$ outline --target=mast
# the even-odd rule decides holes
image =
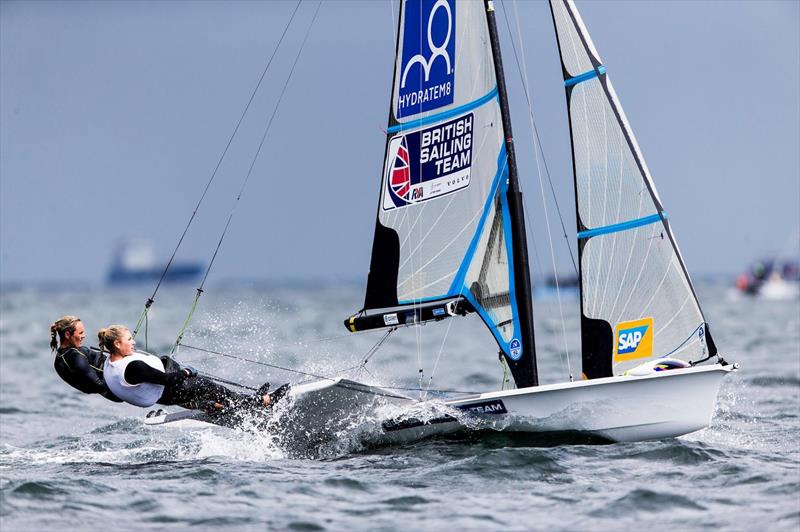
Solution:
[[[523,357],[518,361],[507,359],[518,387],[538,386],[538,370],[536,360],[533,320],[533,307],[528,253],[522,197],[519,185],[512,130],[500,48],[493,0],[484,0],[500,105],[508,165],[509,184],[507,194],[509,210],[511,217],[514,277],[514,288],[516,293],[520,326],[520,331],[523,353],[529,353],[530,357]]]

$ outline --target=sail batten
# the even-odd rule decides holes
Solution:
[[[578,232],[578,238],[582,239],[605,234],[609,234],[659,222],[667,218],[667,213],[663,211],[660,213],[651,215],[631,220],[624,221]]]

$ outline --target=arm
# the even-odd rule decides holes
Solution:
[[[125,370],[125,380],[131,384],[138,384],[146,382],[167,386],[171,386],[183,380],[187,375],[181,371],[166,373],[162,371],[155,369],[144,362],[137,360],[128,364]]]
[[[107,385],[99,373],[103,369],[93,367],[85,353],[73,348],[64,354],[67,363],[73,373],[84,379],[88,393],[95,393],[104,394],[109,391]]]

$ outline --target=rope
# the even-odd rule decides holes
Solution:
[[[259,156],[278,110],[289,84],[322,4],[320,0],[315,11],[293,63],[271,115],[252,160],[247,173],[236,197],[232,208],[200,285],[197,291],[193,304],[173,347],[171,353],[175,351],[180,343],[195,311],[205,283],[209,275],[222,244],[230,226],[232,220]]]
[[[552,265],[555,279],[558,304],[561,321],[562,335],[566,357],[566,364],[570,382],[574,380],[571,368],[571,363],[559,283],[556,268],[555,252],[553,244],[546,199],[544,190],[540,160],[544,168],[563,233],[575,273],[579,274],[569,242],[559,204],[556,197],[550,174],[542,147],[534,116],[527,79],[527,70],[523,75],[524,52],[521,29],[519,25],[519,17],[517,12],[517,31],[520,42],[520,47],[523,59],[521,63],[512,34],[507,12],[503,2],[503,10],[505,22],[510,36],[515,59],[523,86],[529,111],[529,117],[531,128],[534,134],[534,150],[539,178],[540,191],[550,247]],[[516,11],[516,1],[514,5]]]
[[[221,155],[218,160],[210,178],[207,183],[171,256],[152,294],[148,299],[133,332],[133,336],[136,336],[142,323],[146,318],[150,306],[154,303],[156,295],[196,215],[210,187],[216,176],[221,165],[244,118],[252,103],[255,96],[261,85],[278,49],[282,42],[303,0],[298,0],[290,18],[284,29],[282,34],[265,67],[258,82],[253,90],[247,103]]]
[[[182,347],[214,355],[218,355],[272,368],[322,380],[335,380],[334,378],[317,374],[264,362],[241,356],[212,350],[181,343]],[[345,373],[354,369],[362,369],[372,376],[372,374],[366,369],[366,365],[388,338],[397,328],[391,328],[383,335],[373,347],[368,350],[362,363],[342,370],[336,373]],[[481,392],[449,389],[434,389],[417,387],[380,386],[387,390],[417,391],[426,393],[440,393],[477,394]],[[207,373],[202,374],[213,380],[247,389],[256,390],[254,388],[231,381],[226,380]]]
[[[197,307],[199,299],[203,291],[201,283],[201,287],[197,288],[195,297],[189,312],[180,330],[176,340],[170,351],[170,355],[175,353],[182,340],[186,330],[190,322]]]
[[[501,391],[506,389],[506,385],[509,383],[508,374],[508,366],[505,360],[504,353],[501,351],[499,354],[499,362],[503,369],[503,376],[501,384]]]
[[[268,363],[248,358],[242,356],[225,353],[203,348],[186,344],[181,344],[182,347],[206,353],[234,359],[275,369],[289,372],[324,380],[334,380],[333,378],[304,371]]]
[[[536,144],[540,153],[541,151],[541,158],[553,199],[557,211],[563,234],[575,273],[578,274],[578,270],[571,246],[569,244],[569,239],[560,209],[549,170],[543,150],[541,146],[540,136],[534,118],[527,80],[527,75],[523,75],[523,70],[517,52],[510,26],[504,0],[500,0],[503,7],[503,12],[507,28],[509,33],[516,64],[522,82],[532,124]],[[521,32],[518,31],[520,38],[520,44],[522,44],[521,37]],[[516,13],[517,5],[515,0],[514,7]],[[520,20],[517,12],[517,22]]]

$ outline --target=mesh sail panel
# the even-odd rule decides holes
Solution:
[[[469,264],[463,284],[468,290],[465,295],[472,302],[504,351],[513,359],[519,358],[521,351],[518,339],[515,343],[516,331],[520,331],[513,286],[511,235],[508,207],[506,198],[508,174],[504,154],[501,154],[496,184],[485,208],[482,226],[478,230],[474,256]]]
[[[575,77],[582,73],[592,70],[594,66],[582,42],[576,26],[570,16],[567,5],[561,0],[551,0],[551,7],[563,66],[569,77]]]
[[[649,172],[600,59],[571,0],[552,0],[551,4],[564,68],[573,150],[580,247],[582,325],[593,329],[593,334],[583,334],[584,367],[592,376],[605,376],[586,369],[588,353],[592,353],[593,364],[597,364],[598,348],[610,373],[619,374],[648,360],[668,355],[685,359],[698,359],[706,352],[704,319]]]
[[[469,299],[506,353],[513,358],[518,354],[514,321],[512,250],[507,200],[507,162],[496,78],[484,3],[470,0],[407,0],[402,2],[387,141],[372,256],[365,305],[365,310],[414,304],[461,295]]]
[[[576,85],[573,89],[569,100],[579,217],[586,228],[594,228],[606,226],[654,214],[658,212],[644,179],[599,79],[592,79]]]

